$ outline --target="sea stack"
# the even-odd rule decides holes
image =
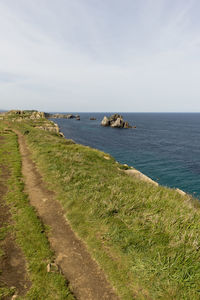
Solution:
[[[112,127],[113,128],[132,128],[127,121],[124,121],[122,116],[118,114],[114,114],[114,115],[109,116],[111,117],[104,116],[103,121],[102,119],[101,125],[105,127],[108,126]]]

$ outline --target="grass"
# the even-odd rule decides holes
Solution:
[[[23,252],[26,260],[28,276],[29,276],[31,282],[31,286],[26,296],[17,298],[20,299],[53,299],[66,299],[70,300],[74,299],[68,288],[65,280],[59,272],[47,272],[47,263],[54,261],[54,254],[50,249],[48,241],[45,233],[46,229],[41,223],[33,207],[30,206],[28,198],[24,191],[24,186],[21,171],[21,159],[18,147],[17,136],[11,132],[4,133],[3,128],[4,130],[3,122],[0,122],[0,136],[4,135],[5,142],[1,144],[0,151],[0,165],[6,165],[9,170],[10,175],[6,182],[8,190],[4,198],[7,205],[9,206],[12,220],[12,225],[6,225],[1,229],[0,236],[1,240],[5,238],[8,232],[15,236],[16,242],[19,245]],[[14,293],[13,289],[5,286],[0,288],[0,298],[10,295]],[[4,255],[3,251],[0,252]]]
[[[136,178],[130,177],[123,172],[113,158],[105,159],[105,153],[70,142],[55,135],[30,127],[26,123],[17,125],[22,132],[29,131],[25,136],[33,157],[49,188],[55,191],[58,199],[61,202],[72,227],[86,244],[90,252],[105,272],[107,277],[122,299],[192,299],[200,299],[200,226],[199,219],[200,215],[199,204],[188,195],[183,196],[174,190],[144,182]]]

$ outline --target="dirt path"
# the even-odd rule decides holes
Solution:
[[[28,278],[26,268],[26,264],[24,256],[21,250],[17,245],[15,241],[15,238],[11,232],[7,232],[6,236],[0,242],[0,247],[2,251],[3,249],[3,254],[0,258],[0,287],[6,287],[10,288],[14,286],[15,294],[21,296],[25,295],[29,288],[31,284]],[[8,226],[12,225],[12,221],[9,207],[5,204],[5,200],[3,198],[7,192],[7,188],[6,184],[9,177],[9,171],[7,167],[3,165],[0,165],[0,174],[1,172],[0,181],[0,228],[2,229]],[[5,297],[0,298],[4,300],[13,298],[10,296],[5,296]],[[0,145],[3,140],[0,136]]]
[[[33,162],[30,157],[30,154],[26,145],[23,135],[17,132],[22,160],[22,172],[24,176],[26,190],[29,195],[31,204],[37,209],[39,217],[40,217],[44,224],[48,225],[51,229],[48,237],[52,248],[55,252],[56,258],[55,262],[59,265],[64,275],[70,283],[70,287],[77,299],[90,300],[115,300],[119,299],[115,294],[112,288],[108,283],[103,272],[99,268],[96,262],[91,257],[83,243],[78,239],[65,219],[63,210],[59,202],[54,199],[54,194],[46,189],[45,185]]]

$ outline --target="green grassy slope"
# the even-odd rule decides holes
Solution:
[[[5,127],[2,121],[0,124],[0,136],[4,136],[4,143],[1,144],[0,151],[0,165],[6,166],[9,170],[10,175],[6,184],[8,189],[5,198],[4,196],[5,203],[9,206],[12,220],[13,220],[12,226],[5,225],[0,231],[0,238],[4,239],[8,231],[14,236],[16,237],[16,241],[24,253],[27,264],[28,273],[31,283],[31,287],[26,296],[22,298],[18,297],[17,299],[39,299],[43,300],[50,299],[67,299],[71,300],[75,298],[70,293],[70,292],[62,275],[57,272],[53,272],[47,273],[47,264],[53,260],[54,256],[49,247],[49,244],[45,234],[46,229],[41,223],[36,214],[35,210],[30,206],[28,198],[24,192],[24,188],[21,170],[21,159],[18,147],[17,137],[12,131],[4,131]],[[15,291],[5,286],[5,287],[0,288],[0,299],[3,299],[5,295],[10,295]],[[6,255],[6,253],[0,251],[0,255]]]
[[[36,129],[23,124],[18,124],[22,132],[26,132],[26,140],[35,161],[50,189],[55,191],[58,198],[62,205],[73,228],[86,244],[90,252],[105,272],[109,280],[123,299],[200,299],[200,225],[199,218],[200,214],[199,205],[188,196],[182,196],[174,190],[163,187],[156,187],[151,184],[126,175],[112,157],[108,160],[104,158],[105,153],[86,147],[72,143],[53,134]]]

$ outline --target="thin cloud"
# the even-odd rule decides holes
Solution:
[[[200,111],[200,93],[198,79],[200,75],[199,46],[200,21],[196,12],[200,7],[199,1],[162,0],[156,1],[151,0],[141,1],[120,0],[102,1],[61,0],[57,1],[49,0],[40,1],[36,0],[1,0],[0,5],[0,93],[2,102],[0,106],[5,109],[15,107],[22,108],[31,106],[42,110],[63,111],[194,111]]]

